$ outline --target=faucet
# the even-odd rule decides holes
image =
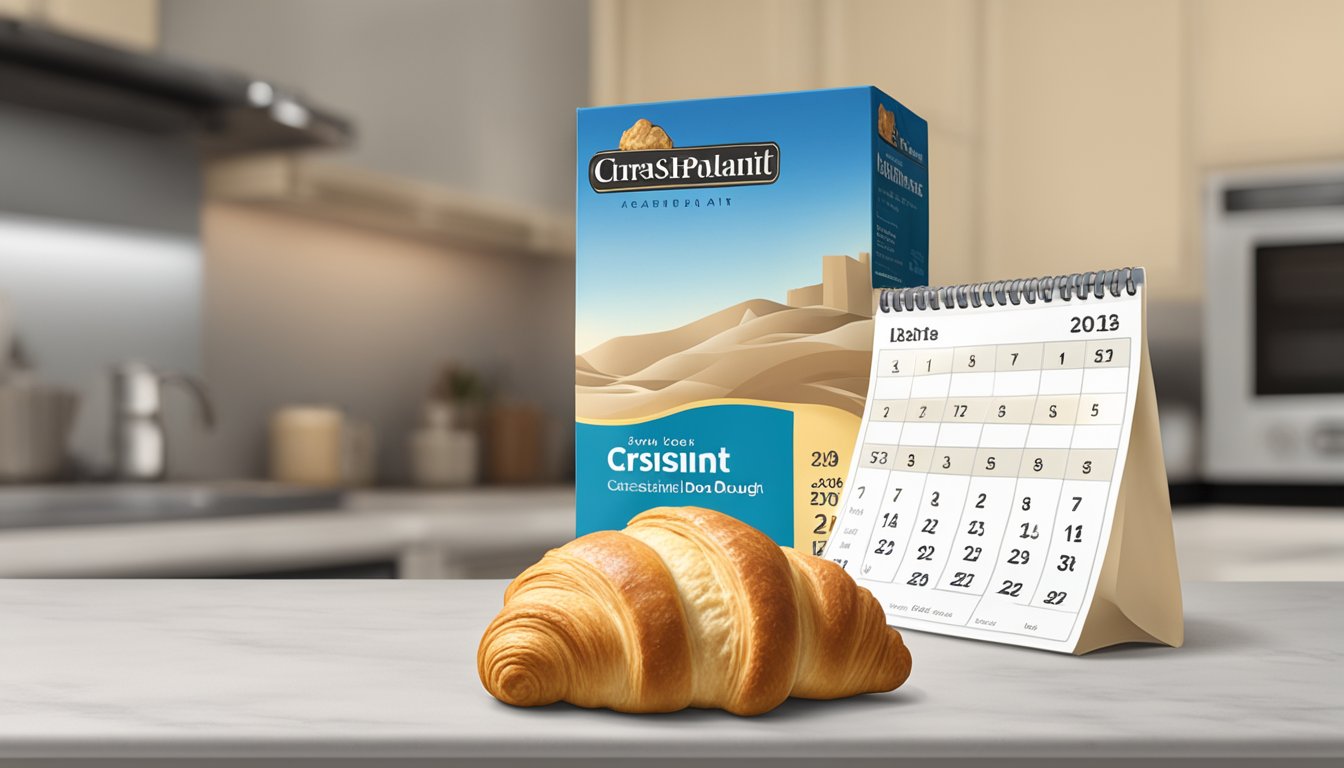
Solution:
[[[141,362],[124,362],[112,369],[113,412],[112,416],[113,472],[115,479],[129,481],[156,481],[165,478],[167,459],[166,434],[163,427],[162,408],[163,387],[170,385],[179,385],[192,394],[198,405],[202,420],[208,428],[213,428],[214,416],[209,397],[203,384],[194,378],[181,374],[161,373]]]

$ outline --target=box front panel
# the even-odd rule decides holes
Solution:
[[[818,550],[830,528],[866,392],[872,328],[872,101],[869,88],[581,110],[578,117],[577,194],[578,200],[576,370],[578,533],[621,527],[635,514],[661,504],[711,507],[746,520],[786,545]]]

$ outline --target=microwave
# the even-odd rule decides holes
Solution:
[[[1204,314],[1203,377],[1204,401],[1204,475],[1209,482],[1244,484],[1344,484],[1344,164],[1217,173],[1211,176],[1205,189],[1206,296]]]

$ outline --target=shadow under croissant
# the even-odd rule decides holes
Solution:
[[[589,718],[595,715],[617,719],[664,720],[670,723],[694,723],[726,720],[781,721],[805,718],[811,720],[823,715],[842,716],[861,710],[880,708],[896,708],[916,704],[927,697],[922,689],[907,684],[894,691],[868,694],[833,700],[818,700],[790,698],[771,711],[759,715],[744,717],[719,709],[701,709],[689,708],[669,713],[627,713],[604,709],[589,709],[562,702],[536,707],[520,708],[540,716],[562,717],[577,713]],[[497,706],[519,709],[498,701],[494,701]]]

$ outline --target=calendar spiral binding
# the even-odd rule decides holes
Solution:
[[[1033,304],[1039,301],[1049,304],[1057,298],[1061,301],[1102,299],[1109,293],[1117,298],[1123,291],[1132,297],[1144,280],[1144,270],[1140,266],[1119,269],[1063,275],[935,287],[925,286],[896,289],[881,289],[878,308],[884,313],[901,311],[978,308],[982,306]]]

